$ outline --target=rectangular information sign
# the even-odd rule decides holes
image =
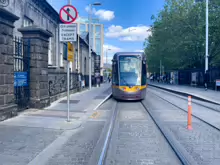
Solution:
[[[217,79],[216,82],[216,86],[220,86],[220,79]]]
[[[74,58],[74,48],[73,43],[72,45],[69,41],[68,44],[68,61],[69,61],[73,62]]]
[[[76,23],[74,24],[59,24],[59,25],[60,41],[63,42],[73,42],[77,41],[77,25]]]
[[[27,72],[15,72],[14,75],[14,86],[17,87],[24,86],[28,86],[27,76]]]

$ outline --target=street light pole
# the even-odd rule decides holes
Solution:
[[[160,59],[160,77],[161,79],[162,67],[162,63]]]
[[[209,22],[208,19],[209,15],[208,11],[209,13],[208,6],[209,1],[207,0],[206,1],[206,48],[205,63],[205,74],[208,70],[208,36],[209,32],[208,31]]]
[[[92,67],[91,52],[91,28],[92,14],[92,6],[95,5],[93,6],[98,6],[102,4],[100,3],[96,2],[98,3],[89,4],[89,88],[91,91],[92,84],[91,73]]]
[[[108,48],[106,51],[106,66],[107,64],[107,56]]]

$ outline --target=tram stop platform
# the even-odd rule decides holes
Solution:
[[[35,165],[41,164],[42,165],[47,165],[47,163],[53,156],[56,152],[63,151],[65,147],[73,148],[74,145],[80,146],[83,144],[75,141],[82,139],[86,137],[91,134],[89,129],[85,129],[87,136],[83,135],[82,136],[78,135],[84,128],[88,121],[90,116],[95,112],[95,108],[111,96],[111,91],[110,84],[101,84],[101,87],[95,87],[90,90],[86,90],[82,92],[73,94],[70,97],[70,120],[71,121],[67,122],[67,98],[65,97],[53,103],[48,107],[44,109],[30,109],[23,112],[19,114],[16,117],[8,119],[4,121],[0,122],[0,146],[1,150],[0,155],[1,165],[10,165],[20,164]],[[56,162],[59,164],[65,164],[65,162],[60,163]],[[71,152],[69,156],[72,157]]]
[[[182,95],[187,96],[191,95],[193,98],[204,101],[216,104],[220,104],[220,93],[219,91],[209,90],[205,90],[205,88],[199,88],[190,86],[180,85],[167,84],[163,83],[152,82],[148,82],[149,86],[155,87],[158,88],[165,90]]]
[[[52,103],[50,106],[43,109],[30,109],[20,113],[17,117],[11,118],[0,123],[0,127],[3,126],[12,126],[31,127],[51,129],[61,129],[65,130],[74,129],[80,127],[81,123],[82,123],[83,119],[87,118],[94,110],[108,98],[111,96],[111,89],[110,84],[102,84],[101,87],[94,87],[90,90],[86,89],[85,91],[80,92],[70,95],[70,101],[69,122],[67,122],[67,97],[64,97]]]

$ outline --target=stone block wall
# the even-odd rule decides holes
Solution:
[[[48,85],[48,54],[49,38],[53,35],[50,33],[40,28],[35,26],[30,26],[32,27],[28,27],[17,29],[22,33],[24,41],[25,40],[29,40],[30,42],[30,103],[30,107],[35,108],[42,108],[48,106],[50,103]]]
[[[13,14],[2,8],[0,8],[0,121],[4,120],[7,118],[11,117],[17,113],[17,105],[15,104],[14,87],[14,70],[13,59],[14,61],[13,54],[13,34],[14,22],[19,19],[18,17]]]

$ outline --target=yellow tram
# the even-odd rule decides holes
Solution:
[[[118,52],[120,53],[116,53],[113,57],[112,64],[112,94],[115,99],[124,100],[141,100],[145,98],[147,85],[147,75],[146,58],[145,54],[140,52]]]

